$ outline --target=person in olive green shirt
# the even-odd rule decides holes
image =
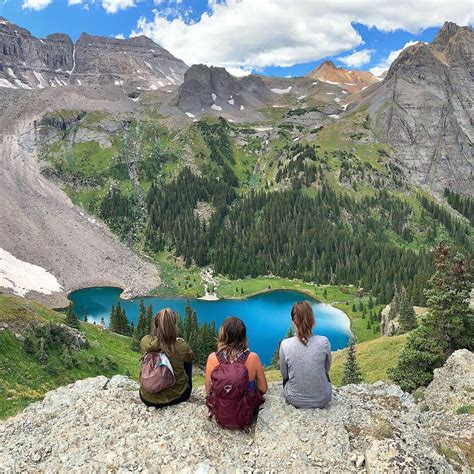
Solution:
[[[194,357],[192,350],[184,340],[177,337],[177,321],[175,313],[171,309],[167,308],[158,312],[155,318],[153,327],[152,334],[143,337],[140,344],[142,354],[149,352],[164,352],[168,357],[172,366],[176,382],[173,386],[154,394],[148,393],[140,386],[139,394],[142,401],[148,406],[159,408],[166,406],[173,405],[186,401],[190,396],[192,389],[192,364]]]

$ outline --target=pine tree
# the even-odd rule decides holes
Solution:
[[[399,333],[402,334],[410,331],[414,329],[418,326],[415,311],[411,302],[408,297],[407,293],[405,289],[403,289],[400,295],[400,299],[398,304],[399,322]]]
[[[71,327],[78,329],[80,328],[80,324],[79,319],[74,311],[73,305],[72,302],[70,302],[66,312],[65,324]]]
[[[346,361],[343,368],[342,385],[353,384],[358,384],[364,381],[359,367],[357,362],[356,347],[355,339],[351,337],[349,344]]]
[[[368,306],[369,309],[373,309],[374,305],[374,304],[372,296],[370,296]]]
[[[116,309],[114,305],[112,305],[109,320],[109,330],[115,332],[117,332],[118,326],[117,322]],[[101,324],[103,324],[103,317],[101,320]]]
[[[282,340],[280,339],[274,352],[272,357],[271,366],[275,368],[279,368],[280,364],[279,359],[279,355],[280,347]],[[285,339],[290,338],[294,336],[294,332],[292,327],[290,326],[285,335]]]
[[[421,319],[419,326],[409,333],[406,344],[400,355],[396,367],[390,371],[390,377],[406,391],[412,391],[421,386],[426,386],[432,381],[434,369],[441,367],[452,352],[458,349],[465,348],[472,350],[474,345],[472,314],[469,308],[469,299],[471,288],[471,278],[469,262],[463,255],[458,254],[453,257],[449,248],[444,244],[440,244],[434,249],[435,259],[435,272],[429,283],[429,287],[425,292],[429,310]]]
[[[150,304],[147,309],[146,320],[147,333],[145,334],[152,334],[154,316],[153,312],[153,308],[151,304]]]
[[[141,299],[139,307],[139,313],[137,325],[134,331],[131,343],[131,349],[135,351],[139,351],[141,341],[143,337],[149,333],[147,326],[147,311],[143,301]]]

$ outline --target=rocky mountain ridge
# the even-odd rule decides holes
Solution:
[[[131,470],[178,472],[239,472],[243,470],[270,470],[290,472],[400,472],[408,471],[441,472],[469,472],[472,455],[474,416],[470,414],[455,414],[460,408],[473,404],[474,354],[462,349],[452,355],[444,368],[436,369],[434,381],[426,390],[423,403],[417,404],[412,396],[401,391],[399,387],[380,382],[373,385],[351,385],[335,390],[333,401],[324,410],[298,410],[286,404],[282,398],[280,384],[272,383],[257,422],[248,433],[223,430],[208,418],[202,388],[194,390],[189,402],[160,410],[145,407],[139,400],[136,383],[123,376],[86,379],[48,393],[43,401],[31,405],[20,414],[0,424],[0,469],[7,471],[14,469],[29,472],[64,471],[71,469],[126,472]]]
[[[394,148],[412,183],[439,192],[449,188],[472,196],[474,192],[472,184],[474,173],[474,164],[472,149],[474,138],[473,78],[474,70],[474,33],[471,27],[461,27],[446,21],[431,44],[419,43],[404,50],[391,66],[382,84],[361,102],[361,107],[367,107],[378,139]]]
[[[315,79],[342,87],[352,93],[357,93],[367,89],[370,85],[378,83],[381,79],[373,75],[370,71],[350,70],[335,66],[332,61],[325,61],[320,65],[305,76],[309,78]]]
[[[66,34],[52,34],[43,39],[34,37],[29,31],[11,23],[6,19],[0,16],[0,87],[14,89],[42,89],[46,87],[62,87],[70,85],[83,86],[105,86],[112,85],[141,90],[168,90],[182,83],[184,73],[187,68],[184,62],[176,58],[163,48],[145,36],[141,36],[128,39],[109,38],[94,36],[83,33],[75,43]]]

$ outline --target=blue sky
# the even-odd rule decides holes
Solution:
[[[55,32],[64,32],[76,40],[82,31],[92,34],[110,36],[145,33],[188,63],[201,62],[226,67],[237,74],[244,74],[250,71],[279,76],[293,76],[304,75],[326,59],[331,59],[338,65],[351,68],[372,70],[377,73],[387,68],[390,62],[405,45],[418,41],[430,42],[445,19],[462,24],[472,24],[473,18],[471,1],[459,0],[451,3],[439,0],[399,0],[395,2],[367,0],[233,0],[222,1],[208,0],[0,0],[0,15],[32,32],[35,36],[42,37]]]

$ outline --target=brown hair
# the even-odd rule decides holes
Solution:
[[[158,339],[161,351],[165,352],[167,355],[172,354],[175,348],[177,337],[177,319],[175,313],[170,308],[166,308],[159,311],[154,318],[154,322],[153,333]]]
[[[313,312],[311,305],[306,301],[298,302],[294,304],[291,310],[291,316],[292,320],[296,327],[296,335],[301,342],[305,345],[307,344],[309,338],[312,334],[312,330],[315,324],[315,320]]]
[[[217,348],[218,352],[223,352],[228,359],[229,360],[233,360],[239,356],[240,354],[248,349],[248,342],[246,334],[246,326],[241,319],[234,317],[227,317],[224,321],[219,330]]]

